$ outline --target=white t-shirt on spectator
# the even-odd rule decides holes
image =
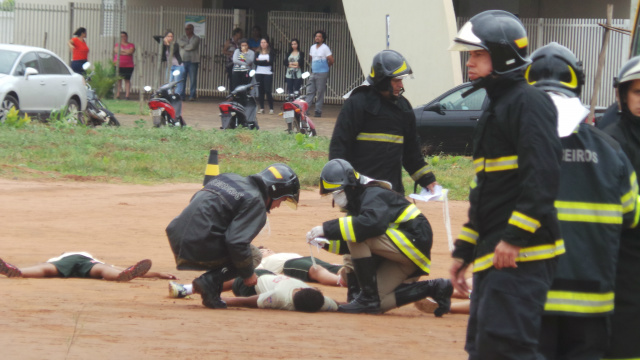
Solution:
[[[329,72],[329,67],[327,57],[333,55],[330,49],[327,45],[323,43],[319,48],[316,44],[312,45],[309,53],[311,57],[312,62],[311,67],[313,73],[324,73]]]

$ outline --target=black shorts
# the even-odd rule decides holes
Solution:
[[[134,69],[133,67],[120,67],[119,70],[119,75],[125,80],[130,80]]]
[[[293,278],[298,279],[305,282],[313,282],[314,280],[310,279],[308,274],[309,270],[313,264],[311,257],[303,257],[294,259],[287,260],[284,264],[283,274]],[[342,266],[338,265],[331,264],[316,258],[315,260],[317,265],[322,267],[326,269],[333,274],[337,274]]]
[[[232,285],[232,289],[233,293],[236,297],[247,297],[252,296],[257,294],[255,290],[255,286],[246,286],[243,281],[242,277],[236,277]],[[277,275],[267,270],[261,269],[256,269],[255,272],[258,277],[265,275]]]
[[[54,265],[58,271],[61,277],[67,278],[69,277],[82,278],[86,278],[90,277],[90,270],[97,264],[102,264],[99,261],[83,255],[76,254],[67,256],[57,261],[49,262],[49,263]]]

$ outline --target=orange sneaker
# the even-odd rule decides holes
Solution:
[[[152,265],[152,261],[148,259],[140,261],[134,265],[129,267],[120,273],[116,279],[116,281],[122,282],[126,282],[131,280],[137,277],[140,277],[146,274],[150,269]]]
[[[8,277],[21,277],[22,275],[20,269],[11,264],[8,263],[0,259],[0,274],[4,275]]]

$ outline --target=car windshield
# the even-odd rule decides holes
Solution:
[[[19,52],[4,50],[0,50],[0,74],[9,74],[16,60],[20,53]]]

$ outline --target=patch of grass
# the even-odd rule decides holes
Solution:
[[[146,102],[145,100],[142,107],[142,111],[140,111],[140,105],[138,101],[134,101],[114,99],[101,99],[106,106],[111,111],[116,114],[139,115],[149,115],[150,113]],[[134,98],[137,99],[137,97]]]
[[[283,132],[254,131],[239,129],[233,131],[207,130],[195,130],[188,128],[115,127],[53,126],[33,122],[22,128],[0,127],[0,176],[16,178],[37,178],[72,179],[85,181],[118,182],[146,184],[177,182],[202,183],[210,149],[218,149],[220,171],[247,175],[259,172],[272,163],[281,162],[290,165],[298,174],[303,188],[316,189],[319,175],[328,157],[329,137],[293,137]],[[441,156],[427,159],[434,168],[439,183],[451,190],[450,199],[467,199],[468,185],[474,172],[470,158]],[[407,174],[404,180],[407,192],[413,190],[413,183]]]

